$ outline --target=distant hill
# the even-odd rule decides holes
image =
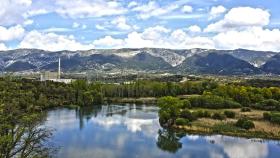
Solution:
[[[243,60],[236,58],[231,55],[227,54],[210,53],[208,54],[203,56],[199,55],[196,55],[183,62],[178,68],[187,71],[195,70],[197,73],[210,74],[231,75],[252,74],[257,74],[261,72],[260,70],[247,62]]]
[[[269,59],[261,68],[264,72],[269,73],[276,74],[280,74],[280,54],[278,55],[276,55]]]
[[[61,51],[53,52],[35,49],[20,49],[4,51],[0,52],[0,70],[9,72],[30,71],[38,71],[47,70],[56,71],[59,57],[61,58],[61,65],[62,71],[66,72],[99,71],[106,71],[119,72],[127,69],[131,71],[173,72],[211,74],[217,74],[224,75],[272,73],[276,74],[280,74],[279,64],[280,66],[280,55],[274,52],[253,51],[244,49],[230,50],[197,49],[178,50],[155,48],[127,49],[96,49],[84,51]]]

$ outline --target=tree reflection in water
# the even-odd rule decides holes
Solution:
[[[175,153],[180,149],[182,148],[182,143],[180,141],[181,138],[184,137],[184,134],[180,133],[176,133],[175,131],[168,129],[160,129],[158,132],[157,146],[161,149],[165,151],[167,151],[171,153]]]

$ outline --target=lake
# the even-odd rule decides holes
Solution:
[[[53,135],[50,142],[57,147],[57,157],[62,158],[152,158],[170,158],[174,157],[183,158],[279,158],[280,152],[280,146],[278,141],[270,141],[258,139],[248,139],[218,135],[208,136],[190,135],[162,129],[159,124],[158,119],[158,108],[155,106],[137,105],[103,105],[83,108],[79,109],[58,109],[49,111],[44,126],[53,129]]]

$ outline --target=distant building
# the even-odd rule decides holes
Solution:
[[[67,84],[72,82],[73,81],[75,80],[71,79],[61,79],[61,62],[59,57],[58,64],[58,72],[54,72],[46,71],[42,73],[41,72],[40,81],[44,82],[42,81],[49,81],[60,82],[65,83]]]

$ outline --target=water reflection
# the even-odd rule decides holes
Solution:
[[[144,106],[127,105],[125,106],[113,105],[107,106],[90,107],[75,110],[61,109],[50,111],[45,126],[57,129],[54,133],[53,142],[62,147],[58,153],[57,157],[63,158],[64,157],[98,157],[102,158],[115,157],[127,157],[131,158],[146,157],[189,157],[194,158],[198,157],[209,158],[273,158],[279,157],[280,151],[277,142],[267,141],[269,142],[256,142],[251,140],[222,136],[208,136],[188,135],[160,128],[158,121],[158,108],[154,106]]]

